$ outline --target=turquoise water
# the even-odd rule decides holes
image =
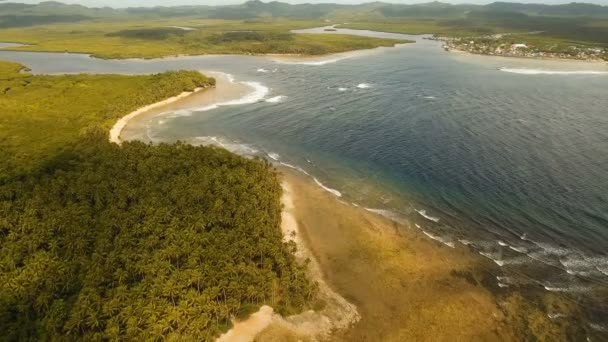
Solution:
[[[161,60],[103,61],[83,55],[0,52],[0,58],[21,61],[38,73],[107,72],[118,73],[145,73],[184,68],[231,73],[237,81],[249,81],[252,91],[248,98],[213,109],[200,108],[141,118],[126,128],[125,135],[155,142],[182,140],[200,144],[216,143],[244,155],[261,155],[303,170],[341,199],[397,219],[408,219],[427,234],[450,246],[466,245],[500,265],[508,277],[497,279],[502,286],[536,283],[550,291],[565,292],[582,301],[592,294],[605,298],[608,276],[608,67],[601,65],[470,56],[444,52],[439,43],[416,37],[416,44],[333,61],[286,65],[267,58],[226,56],[173,58]],[[606,302],[594,296],[592,329],[606,329]]]

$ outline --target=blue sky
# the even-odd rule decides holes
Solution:
[[[88,6],[99,7],[107,6],[116,7],[134,7],[167,6],[190,5],[215,5],[236,4],[244,2],[244,0],[60,0],[60,2],[76,4],[80,4]],[[282,2],[295,3],[357,3],[370,2],[374,0],[364,0],[281,0]],[[529,3],[536,3],[559,4],[574,2],[574,0],[521,0],[512,2]],[[493,2],[495,0],[442,0],[443,2],[458,3],[472,3],[481,4]],[[432,1],[430,0],[384,0],[385,2],[402,3],[418,3]],[[576,0],[577,2],[584,2],[608,5],[608,0]],[[6,0],[6,2],[38,3],[38,0]],[[271,0],[264,0],[265,2]]]

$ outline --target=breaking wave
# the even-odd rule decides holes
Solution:
[[[424,234],[430,238],[436,241],[440,242],[449,247],[454,248],[455,248],[455,246],[454,242],[448,240],[442,237],[435,235],[432,234],[426,231],[423,231]]]
[[[575,71],[553,70],[536,69],[520,68],[515,68],[503,67],[498,70],[505,72],[527,75],[608,75],[608,71],[584,70]]]
[[[439,218],[431,216],[427,214],[426,210],[419,210],[415,209],[415,211],[423,217],[431,221],[435,222],[439,222],[440,220]]]
[[[342,194],[338,190],[330,188],[321,183],[317,178],[313,177],[313,179],[318,186],[319,186],[326,191],[336,196],[337,197],[342,197]]]
[[[264,100],[266,101],[264,102],[273,103],[277,103],[282,102],[285,98],[286,100],[287,96],[281,95]]]

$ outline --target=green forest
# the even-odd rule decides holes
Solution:
[[[2,171],[0,179],[0,324],[4,341],[50,340],[58,341],[149,340],[210,341],[228,329],[232,318],[242,317],[267,303],[283,314],[300,312],[316,294],[316,286],[306,277],[305,268],[292,255],[296,245],[283,242],[280,227],[281,189],[276,172],[267,161],[242,158],[220,148],[172,144],[149,145],[139,142],[126,142],[120,146],[108,142],[107,129],[115,119],[142,105],[200,86],[211,86],[214,80],[195,72],[184,71],[142,76],[96,75],[41,76],[29,74],[18,64],[2,62],[0,66],[0,107],[0,144]]]
[[[530,44],[543,50],[563,51],[565,46],[608,48],[608,6],[579,3],[559,5],[523,4],[498,2],[485,5],[455,4],[436,2],[417,4],[393,4],[374,2],[355,5],[335,4],[291,4],[274,1],[265,2],[252,0],[237,5],[215,6],[184,6],[116,9],[108,8],[89,8],[78,5],[68,5],[57,2],[44,2],[37,5],[25,4],[0,3],[0,41],[29,44],[25,46],[9,48],[15,50],[89,53],[102,58],[151,58],[184,54],[291,54],[316,55],[393,45],[404,41],[344,35],[290,34],[290,30],[337,24],[341,27],[413,34],[432,34],[439,37],[477,37],[508,33],[517,35],[518,42]]]

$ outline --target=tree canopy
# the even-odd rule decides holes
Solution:
[[[5,171],[0,178],[0,323],[2,339],[10,341],[45,340],[151,340],[210,341],[229,328],[231,319],[252,312],[265,303],[286,314],[301,311],[314,295],[317,287],[306,277],[305,266],[294,260],[294,243],[284,243],[281,232],[281,189],[276,172],[266,160],[243,158],[220,148],[173,144],[147,145],[140,142],[127,142],[120,146],[108,142],[107,124],[136,107],[212,81],[197,73],[183,72],[144,76],[79,75],[71,76],[35,76],[20,72],[24,67],[11,63],[0,63],[0,84],[9,85],[2,98],[0,146],[3,156],[0,164]],[[37,151],[39,135],[51,137],[43,153]],[[82,96],[77,89],[95,89],[98,97]],[[20,100],[26,91],[20,87],[31,87],[29,102]]]

